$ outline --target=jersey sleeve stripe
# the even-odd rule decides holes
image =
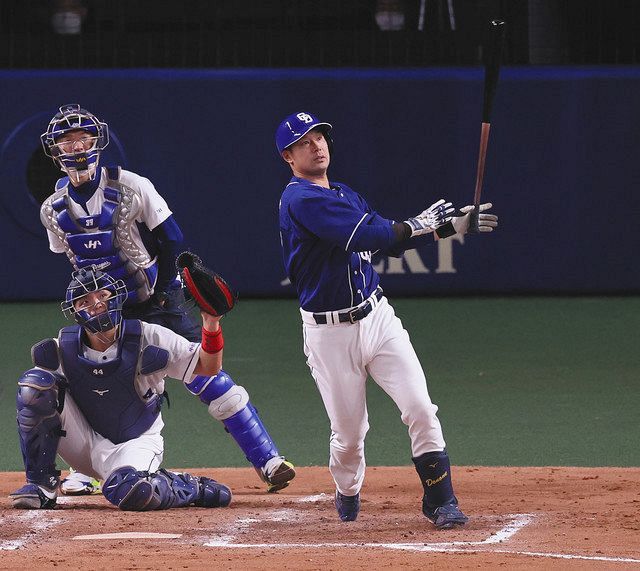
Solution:
[[[345,251],[349,252],[349,246],[353,238],[355,233],[364,220],[368,215],[366,212],[361,218],[354,228],[350,236],[345,248]]]

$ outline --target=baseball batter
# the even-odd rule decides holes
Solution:
[[[406,331],[381,290],[379,277],[371,263],[372,251],[381,250],[396,256],[416,245],[415,238],[433,237],[437,240],[471,231],[490,232],[497,226],[497,216],[486,213],[492,204],[482,204],[477,214],[469,205],[456,217],[450,203],[440,199],[418,215],[401,222],[389,220],[372,210],[364,199],[345,184],[330,182],[327,175],[332,145],[329,133],[332,127],[306,111],[285,118],[276,131],[277,150],[292,169],[293,176],[283,192],[278,209],[284,265],[299,297],[303,327],[305,354],[331,423],[329,468],[336,484],[335,506],[342,521],[355,521],[360,510],[360,492],[365,474],[364,440],[368,429],[365,384],[368,374],[394,400],[408,429],[413,462],[424,488],[422,511],[438,528],[449,528],[465,524],[468,520],[459,507],[453,488],[450,464],[435,404],[430,399],[423,371]]]
[[[60,473],[56,468],[56,454],[86,474],[104,481],[103,494],[113,504],[124,510],[143,511],[185,506],[222,507],[230,504],[231,490],[213,479],[160,469],[164,448],[161,432],[164,425],[160,411],[165,391],[165,377],[169,376],[190,384],[196,375],[211,375],[215,382],[224,382],[225,373],[221,370],[223,340],[218,317],[203,313],[203,344],[193,343],[164,327],[135,320],[123,320],[121,314],[127,291],[123,281],[114,279],[93,267],[74,271],[62,309],[78,323],[62,329],[56,339],[47,339],[33,346],[32,355],[35,367],[25,372],[18,381],[17,408],[18,431],[26,473],[27,484],[10,495],[15,508],[39,509],[55,507]]]
[[[182,247],[183,235],[166,202],[148,179],[118,167],[99,167],[100,155],[109,143],[109,129],[107,124],[76,103],[61,106],[40,138],[44,149],[66,175],[57,182],[54,194],[45,200],[41,208],[41,220],[47,231],[51,251],[65,254],[75,269],[95,266],[117,280],[123,280],[129,294],[122,309],[124,319],[137,319],[164,326],[194,342],[200,341],[200,326],[192,321],[184,308],[184,298],[175,267],[176,256]],[[242,401],[247,407],[236,419],[222,419],[225,427],[243,451],[271,493],[285,488],[295,476],[294,467],[278,451],[245,391]],[[95,488],[90,479],[79,471],[61,484],[64,493],[94,492]],[[232,381],[227,388],[233,392],[236,388]],[[208,382],[205,377],[199,380],[201,386]]]

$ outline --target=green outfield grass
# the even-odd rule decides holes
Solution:
[[[640,354],[636,335],[640,328],[640,297],[556,298],[473,298],[403,299],[391,300],[409,333],[427,374],[431,398],[438,404],[452,463],[459,465],[505,465],[640,466],[640,389]],[[245,386],[281,451],[298,465],[325,465],[328,460],[329,422],[304,360],[298,306],[293,300],[243,300],[225,320],[225,368],[238,384]],[[15,425],[15,388],[18,375],[30,366],[30,345],[54,334],[66,323],[55,303],[0,304],[3,326],[0,361],[0,470],[20,470],[22,465]],[[176,381],[167,380],[172,406],[164,411],[166,448],[165,465],[175,467],[242,466],[247,462],[221,426],[208,415],[205,407]],[[393,402],[371,381],[368,396],[371,429],[367,439],[367,460],[370,465],[410,465],[409,438]]]

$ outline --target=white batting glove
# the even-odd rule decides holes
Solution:
[[[451,202],[446,202],[442,198],[418,215],[404,221],[411,229],[411,237],[417,236],[432,232],[438,228],[451,220],[451,215],[454,211]]]
[[[484,214],[482,213],[492,208],[492,203],[479,204],[479,212],[476,212],[473,205],[466,206],[460,209],[464,216],[458,217],[452,217],[451,221],[457,233],[461,234],[483,232],[492,232],[498,225],[498,216],[493,214]]]
[[[479,206],[477,211],[473,205],[462,207],[460,211],[464,216],[455,216],[451,218],[449,222],[437,229],[435,233],[437,239],[447,238],[456,234],[469,234],[481,232],[490,232],[498,226],[498,215],[482,213],[492,208],[492,203],[484,203]]]

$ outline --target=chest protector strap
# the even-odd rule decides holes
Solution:
[[[54,339],[46,339],[34,345],[31,350],[33,364],[38,367],[51,371],[55,371],[59,368],[60,364],[57,345]]]

